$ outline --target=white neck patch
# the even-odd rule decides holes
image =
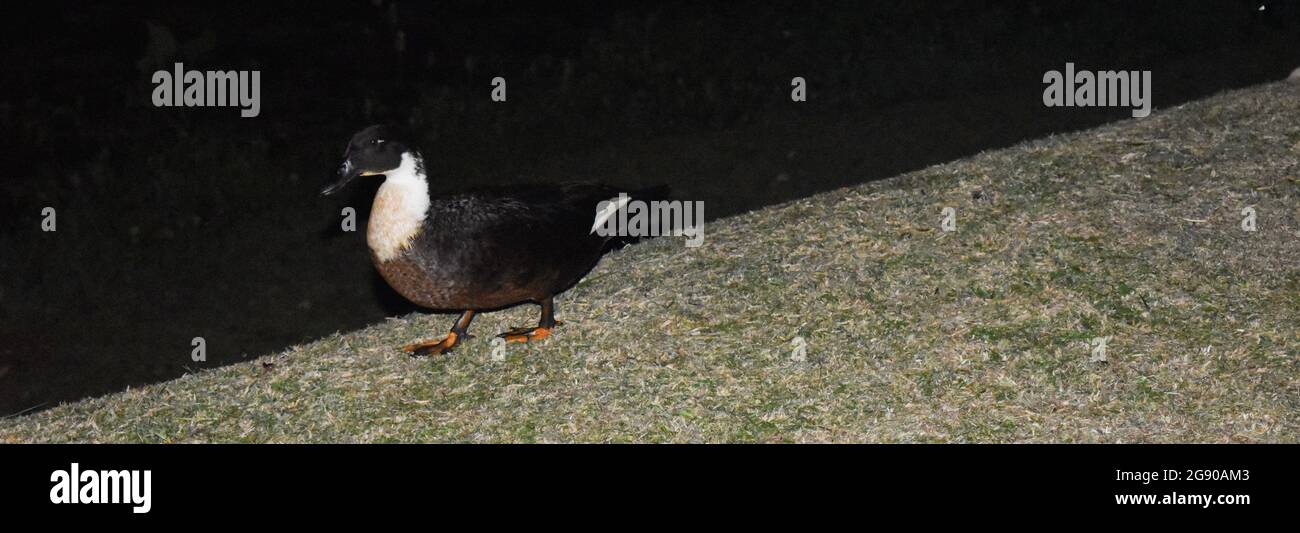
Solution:
[[[405,153],[397,169],[385,173],[387,178],[376,193],[367,227],[367,242],[375,256],[381,262],[390,260],[398,256],[418,234],[427,215],[430,202],[428,185],[421,160],[413,154]]]

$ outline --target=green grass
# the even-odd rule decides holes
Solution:
[[[477,337],[446,358],[410,359],[397,346],[444,332],[452,316],[413,315],[179,379],[0,421],[0,440],[12,442],[393,442],[425,441],[552,442],[721,441],[1020,442],[1295,442],[1300,431],[1300,182],[1300,88],[1272,83],[1085,132],[1038,141],[714,222],[702,248],[686,249],[680,239],[658,239],[615,253],[557,304],[564,325],[541,346],[510,347],[505,362],[492,361],[489,334],[536,320],[531,306],[482,316],[473,327]],[[1249,204],[1259,212],[1259,232],[1240,230],[1240,209]],[[938,229],[944,206],[958,210],[958,230],[949,234]],[[1093,360],[1091,339],[1110,336],[1106,361]],[[807,340],[807,360],[791,359],[795,336]]]

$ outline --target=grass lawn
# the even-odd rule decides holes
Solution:
[[[650,241],[610,255],[577,288],[559,297],[557,317],[566,323],[541,345],[508,347],[504,361],[493,361],[491,334],[537,320],[533,305],[478,317],[471,339],[450,356],[411,360],[397,349],[404,343],[444,333],[454,316],[416,314],[179,379],[0,421],[0,442],[359,442],[416,441],[563,442],[699,441],[1036,442],[1296,442],[1300,433],[1300,84],[1278,83],[1241,90],[1077,134],[1053,137],[713,222],[700,248],[686,248],[681,238]],[[955,232],[941,229],[945,206],[955,211]],[[1256,232],[1242,230],[1245,208],[1254,209]]]

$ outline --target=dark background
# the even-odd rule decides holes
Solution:
[[[363,229],[376,179],[339,198],[321,199],[316,192],[333,174],[348,136],[369,123],[395,121],[416,133],[436,189],[452,190],[474,184],[599,179],[625,188],[670,183],[679,198],[705,201],[711,219],[1048,135],[1130,117],[1128,109],[1043,107],[1041,75],[1070,61],[1088,70],[1152,69],[1155,107],[1164,108],[1231,88],[1281,79],[1300,64],[1300,11],[1294,3],[1227,1],[984,2],[943,0],[902,2],[646,3],[567,2],[557,7],[533,3],[384,1],[97,5],[6,2],[0,109],[0,415],[34,410],[244,359],[416,310],[390,291],[372,270],[362,236],[338,231],[340,208],[356,206]],[[237,108],[154,108],[150,75],[178,61],[191,70],[261,70],[261,116],[242,120]],[[489,81],[497,75],[507,79],[509,102],[491,103]],[[208,362],[190,361],[190,340],[199,335],[208,341]],[[790,78],[808,80],[808,102],[790,102]],[[41,208],[56,207],[58,232],[40,232]]]

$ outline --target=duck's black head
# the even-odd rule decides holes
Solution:
[[[337,192],[358,176],[367,176],[383,174],[398,168],[401,164],[403,154],[411,152],[410,148],[397,137],[396,133],[392,128],[382,125],[372,125],[356,133],[349,143],[344,154],[344,161],[339,170],[339,179],[321,190],[321,194],[328,195]]]

